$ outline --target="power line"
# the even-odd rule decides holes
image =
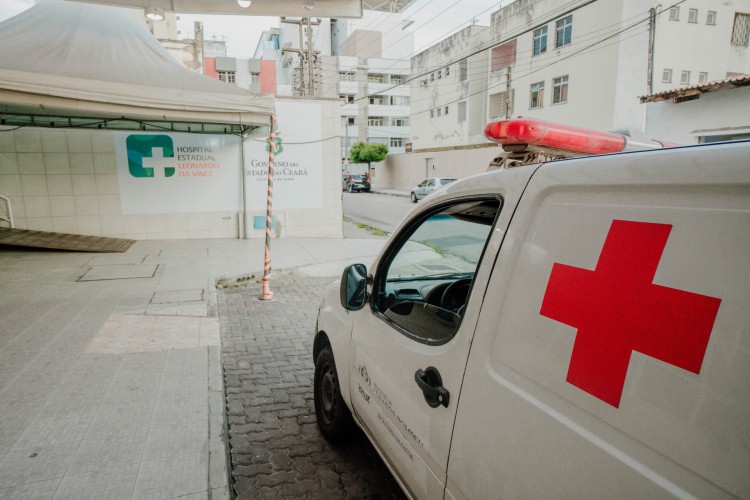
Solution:
[[[531,55],[534,49],[526,51],[520,51],[516,54],[529,54],[529,57],[516,58],[515,66],[520,66],[535,60],[539,62],[557,57],[551,51],[540,55]],[[435,88],[454,87],[456,84],[456,79],[447,77],[438,77],[439,80],[431,81],[428,88]],[[613,26],[618,26],[622,24],[620,23],[602,29],[598,29],[592,32],[581,35],[577,35],[577,41],[564,46],[568,49],[572,48],[582,44],[589,39],[588,35],[600,32]],[[488,72],[483,68],[478,69],[469,69],[468,73],[469,79],[472,76],[483,76]],[[447,65],[440,68],[441,70],[453,65]],[[641,16],[635,16],[627,20],[634,19]],[[411,102],[415,102],[413,99]]]
[[[577,36],[577,41],[565,46],[567,49],[576,48],[588,40],[590,35],[607,30],[603,35],[608,35],[613,32],[615,36],[623,30],[610,31],[610,28],[621,25],[623,23],[618,23]],[[534,49],[527,51],[521,51],[516,54],[529,54],[529,57],[517,58],[515,64],[516,67],[522,66],[534,60],[538,62],[542,62],[546,59],[558,59],[551,51],[541,55],[531,55]],[[439,81],[431,82],[428,88],[442,88],[453,87],[457,84],[455,79],[450,78],[445,81]],[[484,67],[476,70],[469,70],[467,77],[470,81],[470,76],[484,76],[488,73]],[[410,102],[412,104],[420,102],[429,101],[431,98],[419,99],[415,99],[412,94]],[[627,21],[649,15],[646,13],[637,15],[627,19]],[[528,75],[517,75],[517,79],[523,77]],[[648,18],[644,18],[639,22],[645,22]]]
[[[524,78],[550,67],[558,63],[580,55],[628,31],[633,29],[647,21],[647,17],[632,24],[565,56],[556,59],[545,65],[529,71],[517,78]],[[517,38],[534,30],[539,26],[546,24],[559,17],[565,16],[597,1],[598,0],[589,0],[589,1],[563,13],[552,17],[543,22],[537,23],[531,28],[524,30],[513,36],[497,42],[493,41],[491,45],[474,51],[464,56],[455,58],[434,68],[449,66],[475,55]],[[443,106],[460,102],[470,97],[484,93],[505,83],[499,82],[484,88],[480,91],[440,104]],[[628,37],[594,49],[598,50],[644,34],[648,30],[644,30],[633,33]],[[685,2],[687,0],[681,0],[666,8],[657,12],[658,17],[668,10]],[[431,71],[427,71],[409,79],[401,85],[408,83],[427,74]],[[365,98],[380,94],[395,87],[368,94]],[[428,113],[430,109],[410,114],[410,117]],[[605,27],[590,33],[592,34],[607,28]],[[354,102],[358,101],[364,98],[357,98]],[[634,15],[631,19],[639,17]],[[309,142],[321,142],[321,140]],[[333,138],[323,139],[328,140]]]
[[[565,14],[555,14],[563,9],[569,5],[573,4],[578,0],[572,0],[571,2],[555,8],[545,14],[556,18]],[[433,66],[420,76],[423,76],[430,72],[434,72],[435,70],[454,63],[456,61],[443,64]],[[388,88],[378,93],[383,93],[392,90],[396,86],[403,85],[409,82],[416,78],[410,78],[404,82]],[[469,54],[469,52],[465,52],[455,57],[455,60],[459,60],[471,57],[472,54]],[[490,40],[484,43],[488,46],[479,49],[479,52],[488,48],[497,43],[502,43]],[[484,30],[482,30],[470,35],[470,39],[476,37],[484,33]],[[335,82],[325,90],[328,92],[338,84],[338,82]],[[485,9],[485,10],[476,15],[472,17],[472,19],[478,15],[480,15],[490,9]],[[395,65],[395,63],[390,66],[383,69],[389,69]],[[374,94],[367,94],[368,97]],[[458,26],[460,26],[467,22],[466,20],[465,22]],[[487,26],[482,28],[488,28]]]
[[[593,43],[574,53],[559,59],[539,68],[534,69],[523,75],[520,78],[526,77],[556,64],[562,61],[578,55],[587,50],[608,40],[621,33],[633,28],[642,22],[644,21],[641,21],[622,30],[616,34]],[[463,101],[469,97],[473,97],[489,90],[506,84],[506,82],[499,82],[489,86],[484,90],[470,94],[464,97],[441,104],[443,106]],[[640,31],[625,39],[633,38],[648,32],[646,31]],[[410,117],[425,114],[430,111],[428,110],[410,114]],[[619,43],[618,40],[604,47],[606,47]]]
[[[526,77],[560,62],[566,60],[579,54],[643,23],[650,19],[646,17],[628,26],[577,51],[560,58],[558,58],[548,64],[530,71],[518,78]],[[507,82],[499,82],[472,94],[440,104],[433,109],[462,101],[470,97],[486,92]],[[493,44],[493,47],[504,43],[536,29],[537,27],[548,23],[552,20],[560,16],[556,16],[544,22],[535,24],[532,28],[528,29],[512,38]],[[660,15],[672,8],[685,2],[687,0],[680,0],[680,1],[663,10],[659,11],[656,15]],[[591,0],[563,14],[567,15],[571,12],[579,9],[595,2],[597,0]],[[411,117],[428,113],[430,109],[419,112],[410,114]],[[454,64],[456,62],[471,56],[460,58],[455,58],[448,64]],[[475,51],[472,55],[476,55],[484,50],[488,50],[492,47],[487,47],[483,49]],[[420,100],[412,100],[411,103],[429,101],[429,98]],[[385,90],[366,95],[367,98],[390,89]],[[629,38],[643,34],[646,31],[636,34]],[[633,16],[630,20],[640,16]],[[419,76],[424,76],[428,73],[424,73]],[[416,78],[412,78],[407,81],[412,81]]]
[[[414,34],[418,30],[423,28],[454,6],[459,4],[457,2],[442,11],[410,32],[381,49],[381,53],[386,49],[391,47],[397,44],[407,36],[410,34]],[[449,33],[474,19],[476,16],[481,15],[493,8],[500,5],[505,0],[501,0],[500,2],[476,14],[470,19],[461,23],[456,27],[446,33]],[[413,13],[415,14],[420,11],[435,0],[430,0],[422,7]],[[385,70],[393,68],[396,63],[394,63],[389,66],[381,69]],[[333,84],[326,89],[326,93],[331,90],[336,86]],[[393,30],[393,27],[391,29],[381,34],[381,36],[386,34]],[[370,46],[373,44],[371,43],[364,46],[365,47]],[[399,62],[402,60],[396,60]]]

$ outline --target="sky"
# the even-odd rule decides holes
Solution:
[[[473,18],[478,24],[489,26],[490,15],[508,1],[499,2],[491,0],[416,0],[404,13],[404,17],[415,22],[407,29],[414,32],[416,53],[451,34],[470,25]],[[227,55],[231,57],[248,58],[253,56],[261,32],[270,28],[278,26],[278,18],[250,16],[218,16],[187,14],[181,14],[178,26],[184,36],[192,36],[194,20],[203,22],[205,40],[224,40],[227,44]],[[0,0],[0,22],[20,13],[34,5],[35,0]]]

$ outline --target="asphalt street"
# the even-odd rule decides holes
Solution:
[[[363,223],[382,230],[390,234],[400,222],[415,206],[408,198],[375,193],[352,193],[344,192],[343,197],[343,213],[352,220]]]

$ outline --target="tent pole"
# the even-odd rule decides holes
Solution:
[[[242,182],[242,226],[241,224],[242,232],[242,239],[249,239],[248,231],[247,216],[246,182],[245,162],[244,147],[244,142],[247,134],[242,129],[240,137],[241,140],[240,145],[240,158]]]
[[[269,147],[268,176],[265,240],[264,267],[262,282],[262,291],[261,300],[269,300],[273,298],[273,293],[270,289],[271,265],[271,260],[270,245],[272,225],[272,204],[273,186],[274,164],[274,158],[276,146],[275,139],[275,134],[276,118],[273,112],[270,116]]]

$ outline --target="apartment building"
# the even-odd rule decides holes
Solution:
[[[306,95],[341,99],[341,157],[344,162],[348,159],[351,146],[358,141],[387,144],[391,153],[404,152],[409,136],[409,87],[406,83],[410,72],[407,53],[413,49],[413,35],[406,33],[407,41],[382,35],[398,24],[400,33],[400,16],[379,11],[375,17],[367,10],[362,20],[319,19],[308,25],[303,21],[280,22],[279,28],[268,30],[261,35],[255,55],[260,72],[258,77],[262,83],[271,69],[263,69],[263,64],[275,63],[275,94],[280,95]],[[304,65],[300,64],[300,39],[302,51],[308,52],[307,40],[312,40],[313,62],[312,85],[308,85],[309,74]],[[377,24],[382,31],[362,29]],[[373,22],[373,17],[380,19],[378,23]]]
[[[489,39],[489,27],[472,25],[426,49],[411,58],[411,100],[412,151],[445,148],[460,148],[468,145],[484,143],[483,129],[487,121],[487,80],[489,51],[485,50]]]
[[[471,98],[484,99],[486,121],[521,115],[602,130],[625,129],[646,129],[647,107],[640,103],[639,97],[750,73],[748,42],[750,35],[750,0],[689,0],[670,7],[651,0],[614,0],[590,3],[582,0],[563,4],[555,0],[516,0],[492,14],[489,30],[462,33],[461,46],[489,49],[484,52],[487,70],[468,69],[469,82],[477,80],[486,86],[486,93],[468,92]],[[412,132],[415,149],[434,149],[446,146],[470,145],[485,142],[482,137],[464,131],[458,126],[459,110],[449,119],[445,120],[445,102],[462,102],[461,90],[449,94],[450,86],[433,85],[431,70],[428,78],[421,76],[418,83],[413,82]],[[461,50],[446,50],[443,40],[412,59],[413,73],[423,74],[426,69],[451,68],[463,62]],[[471,104],[467,104],[467,122],[471,126]]]
[[[212,58],[226,57],[227,51],[226,42],[222,40],[206,40],[203,35],[203,23],[194,21],[192,39],[179,29],[180,15],[173,12],[165,12],[162,19],[148,17],[143,13],[142,19],[147,28],[168,52],[179,62],[187,68],[205,74],[205,59]],[[208,63],[211,71],[215,71],[215,61]],[[132,11],[138,12],[137,8]]]
[[[403,30],[403,16],[398,13],[365,10],[362,19],[317,19],[310,23],[280,22],[278,29],[264,32],[255,54],[261,61],[276,60],[277,82],[277,95],[307,95],[341,99],[341,161],[348,161],[350,147],[357,142],[371,142],[387,144],[390,154],[404,153],[411,134],[409,124],[410,88],[407,82],[410,72],[409,58],[414,49],[413,34]],[[305,52],[313,48],[313,89],[306,85],[309,75],[300,63],[300,48]],[[278,33],[277,46],[267,47],[272,33]]]
[[[736,0],[729,2],[717,0],[692,0],[667,9],[657,20],[654,54],[654,84],[649,93],[653,94],[687,86],[735,77],[750,73],[750,0]]]

